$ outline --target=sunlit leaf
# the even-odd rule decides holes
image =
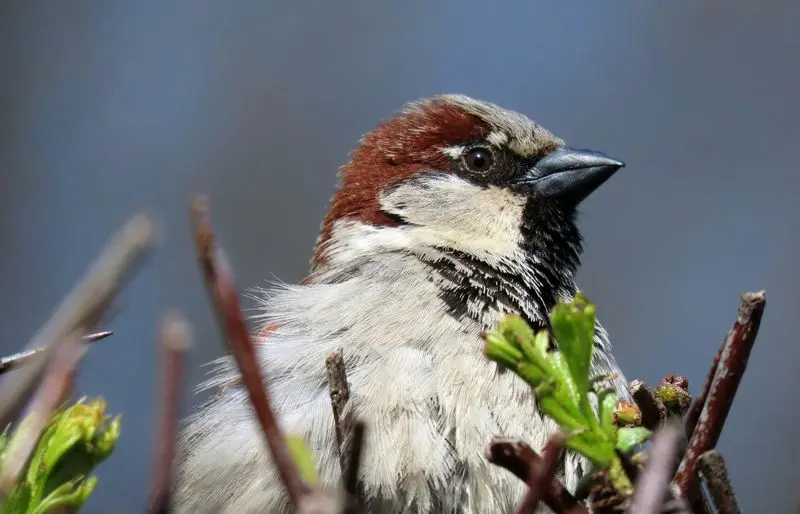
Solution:
[[[651,437],[652,433],[651,431],[644,427],[623,427],[618,429],[617,434],[617,439],[616,448],[625,453],[630,452],[637,446],[641,444]]]
[[[311,485],[316,485],[319,481],[313,454],[307,446],[303,439],[298,436],[289,433],[286,437],[287,445],[293,460],[297,466],[302,478]]]

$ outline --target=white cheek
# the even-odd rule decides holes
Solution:
[[[515,260],[519,256],[521,239],[520,226],[526,199],[507,190],[491,186],[487,188],[479,187],[452,175],[435,175],[399,186],[382,197],[381,204],[385,211],[402,217],[410,224],[399,228],[407,237],[409,242],[416,246],[438,246],[466,252],[476,256]]]

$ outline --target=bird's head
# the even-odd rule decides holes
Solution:
[[[363,137],[348,163],[341,169],[339,185],[323,224],[312,262],[314,268],[324,264],[347,261],[360,254],[403,251],[421,254],[428,252],[458,252],[489,266],[525,261],[552,267],[554,272],[572,275],[578,263],[582,242],[574,222],[577,205],[625,164],[600,152],[574,149],[524,115],[461,95],[444,95],[413,102]]]

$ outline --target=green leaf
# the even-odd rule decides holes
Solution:
[[[617,428],[614,423],[614,412],[618,402],[616,392],[612,389],[606,389],[601,391],[597,394],[598,398],[598,406],[600,425],[603,430],[608,436],[610,440],[615,440],[617,436]]]
[[[625,496],[629,496],[633,494],[634,487],[627,475],[621,461],[617,455],[609,465],[609,478],[612,485],[615,489]]]
[[[60,506],[69,506],[76,510],[82,506],[93,489],[97,479],[88,475],[113,451],[120,433],[120,420],[106,415],[106,403],[100,398],[87,402],[83,399],[65,409],[60,409],[54,413],[45,425],[23,473],[10,492],[3,506],[3,511],[17,514],[31,514],[48,512]],[[25,434],[34,413],[20,421],[8,445],[14,445],[18,436]]]
[[[607,468],[616,456],[613,444],[607,441],[603,438],[598,438],[596,433],[589,431],[579,433],[567,436],[566,446],[574,450],[588,458],[596,465],[601,468]]]
[[[583,295],[578,294],[572,302],[557,304],[551,313],[551,324],[556,341],[567,362],[577,387],[582,391],[589,391],[589,375],[590,365],[593,349],[593,342],[595,327],[595,307],[587,301]]]
[[[617,430],[617,439],[616,448],[625,453],[630,452],[637,446],[644,442],[652,436],[652,432],[646,428],[642,427],[622,427]]]
[[[35,509],[31,511],[31,514],[44,514],[50,512],[56,508],[67,506],[76,511],[81,508],[86,501],[93,490],[97,482],[97,477],[90,477],[84,480],[84,476],[79,476],[74,479],[60,486],[50,493]]]
[[[566,359],[562,353],[558,352],[554,352],[549,355],[550,366],[554,373],[556,382],[560,386],[558,392],[559,400],[569,405],[579,416],[583,417],[580,411],[581,394],[575,381],[572,375]]]
[[[551,324],[554,336],[568,366],[576,388],[579,393],[577,404],[587,421],[594,427],[599,427],[599,422],[588,398],[588,392],[590,388],[589,373],[593,350],[593,344],[595,329],[595,308],[593,304],[589,303],[583,295],[579,293],[570,303],[558,303],[551,313]]]
[[[286,442],[293,460],[298,467],[298,469],[303,479],[312,486],[318,483],[318,478],[314,458],[312,453],[301,437],[291,434],[286,435]]]
[[[507,339],[511,345],[520,350],[525,343],[530,344],[534,339],[534,333],[531,327],[525,321],[522,317],[516,314],[508,314],[500,324],[499,330],[503,337]]]
[[[484,335],[485,342],[484,351],[484,355],[491,360],[496,362],[510,369],[514,369],[519,361],[523,358],[523,354],[519,349],[515,348],[498,332],[491,332]]]
[[[585,429],[585,423],[582,419],[578,417],[550,394],[541,394],[537,393],[538,405],[541,411],[550,417],[563,428],[571,431]]]

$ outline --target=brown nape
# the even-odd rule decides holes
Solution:
[[[359,145],[353,152],[349,163],[341,168],[339,184],[321,228],[321,233],[314,250],[312,261],[312,270],[326,260],[324,248],[331,234],[334,221],[345,218],[358,220],[372,225],[393,226],[398,222],[380,211],[378,192],[385,188],[409,178],[424,170],[447,170],[450,163],[441,148],[486,136],[491,129],[483,120],[441,99],[436,99],[408,111],[403,112],[382,123],[374,130],[363,137]]]

